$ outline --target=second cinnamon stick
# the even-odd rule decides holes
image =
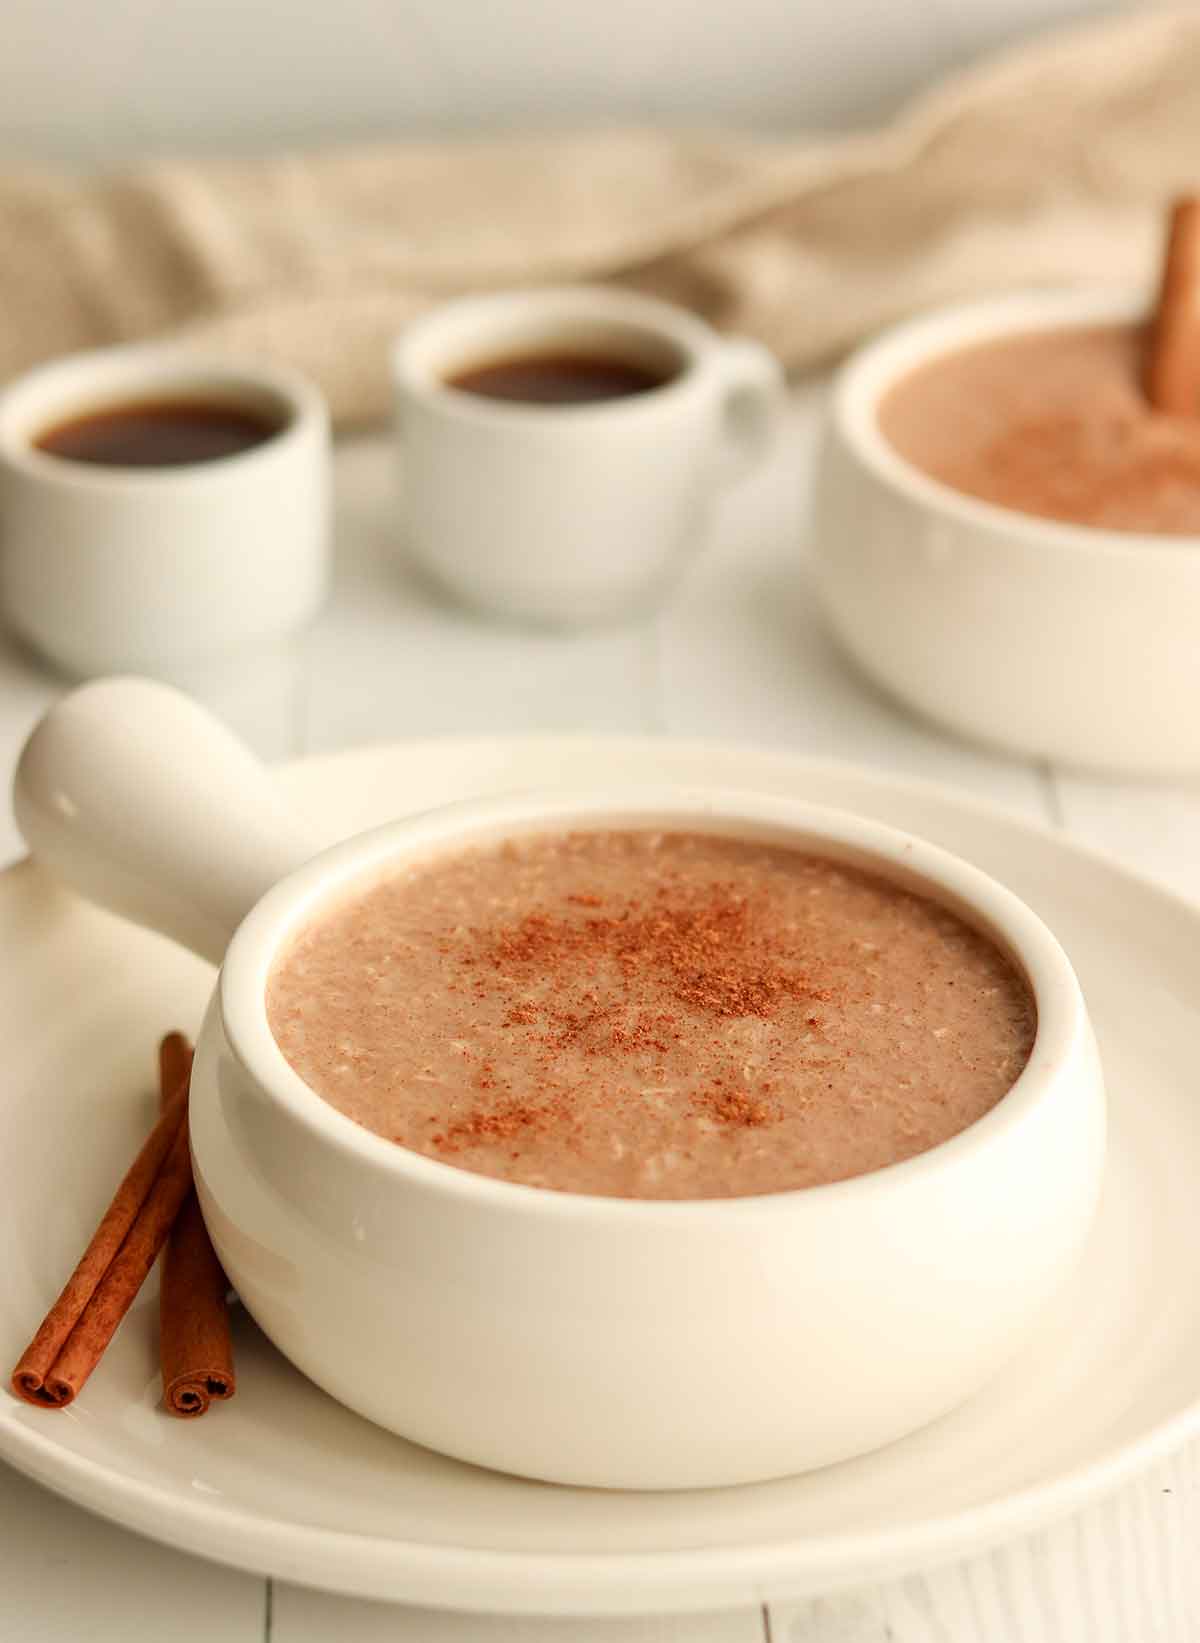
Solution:
[[[160,1288],[160,1355],[165,1409],[181,1418],[196,1418],[208,1411],[212,1400],[232,1397],[236,1387],[227,1303],[228,1282],[211,1243],[193,1186],[186,1198],[168,1242]],[[181,1034],[169,1034],[160,1047],[160,1079],[164,1104],[169,1098],[169,1091],[190,1076],[193,1051]]]

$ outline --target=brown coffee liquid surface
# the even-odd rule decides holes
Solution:
[[[314,1091],[364,1128],[430,1158],[489,1176],[564,1191],[652,1199],[719,1198],[775,1192],[856,1176],[930,1149],[980,1119],[1007,1091],[1029,1058],[1036,1022],[1030,990],[998,947],[934,901],[818,855],[695,834],[599,830],[530,839],[443,857],[366,884],[321,912],[283,951],[267,983],[267,1017],[281,1051]]]
[[[506,358],[474,366],[447,378],[449,387],[493,399],[546,405],[562,405],[595,403],[642,394],[665,385],[668,377],[641,364],[618,357],[561,352]]]
[[[878,414],[881,431],[901,456],[944,484],[979,499],[1032,515],[1113,530],[1174,535],[1200,535],[1200,417],[1167,416],[1150,406],[1141,384],[1147,337],[1141,327],[1126,325],[1066,328],[1011,335],[944,354],[902,377],[884,396]]]
[[[62,422],[41,433],[34,443],[39,450],[73,461],[102,466],[159,468],[209,462],[247,451],[265,442],[278,432],[281,425],[240,406],[216,402],[183,400],[149,400],[116,405]]]

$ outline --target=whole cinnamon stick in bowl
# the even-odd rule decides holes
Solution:
[[[1150,343],[1145,373],[1145,393],[1151,404],[1165,414],[1186,417],[1200,416],[1200,195],[1179,198],[1172,206],[1156,310],[1151,325]]]
[[[205,1227],[194,1185],[187,1194],[168,1241],[160,1288],[160,1352],[164,1405],[168,1412],[184,1419],[206,1414],[213,1400],[233,1397],[236,1387],[227,1303],[228,1283]],[[172,1033],[160,1045],[160,1089],[164,1109],[170,1103],[172,1090],[186,1084],[191,1072],[192,1048],[182,1034]]]

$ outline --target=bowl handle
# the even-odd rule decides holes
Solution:
[[[315,853],[316,846],[283,804],[265,767],[227,729],[183,693],[146,679],[124,677],[98,680],[69,693],[50,709],[32,732],[19,759],[14,786],[14,807],[18,825],[33,854],[50,872],[88,900],[165,935],[218,964],[237,925],[269,887]]]

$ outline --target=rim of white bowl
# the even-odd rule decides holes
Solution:
[[[1037,331],[1146,320],[1152,303],[1147,291],[1129,287],[1083,287],[1023,290],[934,310],[900,323],[859,348],[840,369],[834,383],[830,414],[843,437],[874,476],[921,506],[1002,536],[1092,555],[1103,553],[1144,559],[1148,553],[1175,556],[1200,549],[1200,534],[1174,534],[1122,531],[1046,518],[972,497],[930,476],[899,453],[880,429],[877,412],[884,394],[909,372],[939,357],[996,338]]]
[[[460,1196],[517,1214],[652,1221],[702,1216],[772,1216],[797,1204],[827,1202],[830,1195],[868,1196],[913,1185],[978,1151],[1021,1122],[1053,1092],[1059,1072],[1074,1060],[1087,1026],[1086,1007],[1069,959],[1049,929],[1017,896],[965,860],[898,829],[832,808],[749,793],[640,787],[621,792],[541,791],[462,801],[376,828],[323,852],[269,891],[243,921],[230,944],[217,987],[229,1048],[258,1087],[310,1135],[373,1172],[421,1190]],[[715,1199],[640,1199],[561,1191],[502,1180],[432,1159],[364,1129],[313,1091],[285,1059],[268,1025],[265,998],[269,974],[288,937],[321,905],[393,862],[422,860],[515,836],[612,826],[699,829],[719,836],[772,838],[783,845],[829,853],[930,894],[1007,950],[1032,989],[1037,1016],[1034,1046],[1024,1069],[992,1109],[970,1126],[920,1154],[849,1179],[766,1194]]]

